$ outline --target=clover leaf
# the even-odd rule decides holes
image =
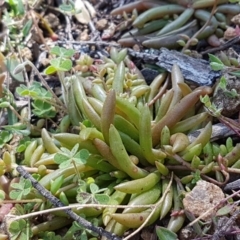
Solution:
[[[74,162],[76,164],[85,164],[89,156],[89,151],[85,149],[82,149],[79,151],[78,152],[79,144],[76,144],[71,151],[65,148],[61,148],[61,152],[55,154],[54,159],[54,160],[58,165],[59,163],[59,168],[64,168],[70,165]]]
[[[13,189],[10,193],[9,195],[11,199],[20,200],[24,198],[26,196],[31,192],[32,186],[31,181],[28,179],[20,178],[20,179],[19,183],[12,183],[11,186]]]

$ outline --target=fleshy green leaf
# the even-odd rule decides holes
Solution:
[[[217,63],[215,62],[211,62],[210,64],[211,68],[215,71],[223,70],[224,69],[224,65],[222,64]]]
[[[157,227],[156,230],[157,235],[159,240],[175,240],[177,239],[177,235],[173,232],[167,229],[168,228],[161,227]]]
[[[217,211],[216,216],[224,216],[230,214],[228,213],[232,213],[231,212],[235,206],[231,205],[227,205],[221,208]]]
[[[225,77],[221,77],[219,82],[218,87],[219,87],[224,90],[226,90],[227,81]]]
[[[0,108],[8,108],[10,105],[10,103],[8,102],[1,102],[0,104]]]
[[[208,54],[209,56],[210,61],[216,63],[223,65],[225,65],[223,63],[219,58],[212,54]]]
[[[230,74],[240,77],[240,71],[233,71],[235,72],[230,72]]]
[[[5,198],[5,192],[4,191],[0,189],[0,204]]]
[[[25,11],[25,10],[22,0],[18,0],[17,3],[17,9],[18,15],[22,15],[20,16],[24,15]]]
[[[33,19],[29,19],[24,26],[22,31],[25,38],[27,35],[28,35],[32,26],[33,21],[31,20]]]

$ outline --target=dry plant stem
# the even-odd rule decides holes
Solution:
[[[182,159],[179,155],[175,154],[173,154],[172,157],[184,166],[191,171],[196,172],[197,169],[193,169],[190,164]],[[206,179],[211,182],[219,186],[222,186],[226,184],[229,178],[229,176],[227,177],[224,182],[219,182],[212,178],[204,174],[199,174],[205,179]],[[219,170],[222,172],[224,171],[220,168]],[[223,173],[226,178],[226,173],[226,172]]]
[[[218,119],[219,121],[228,127],[232,130],[240,137],[240,124],[234,121],[231,121],[233,120],[226,117],[222,116],[221,115]]]
[[[79,216],[71,210],[69,209],[65,209],[67,210],[64,210],[66,214],[72,218],[72,219],[85,228],[90,230],[96,233],[101,236],[105,236],[107,238],[111,240],[120,240],[122,239],[109,232],[103,229],[104,228],[97,227],[92,224],[83,218]],[[59,199],[54,196],[47,190],[36,181],[22,166],[18,166],[17,169],[17,170],[21,175],[23,177],[30,180],[33,186],[33,187],[37,189],[41,195],[48,199],[54,206],[59,207],[64,207],[64,205]]]
[[[72,30],[70,18],[69,16],[65,15],[66,25],[66,31],[68,35],[69,40],[72,41],[75,39],[73,37],[72,34],[71,30],[72,32],[71,28]],[[70,45],[69,47],[73,49],[72,45],[71,47]]]
[[[136,205],[132,206],[126,205],[115,205],[97,204],[70,204],[72,205],[60,207],[48,209],[31,213],[22,215],[21,216],[9,215],[10,216],[14,217],[14,220],[17,220],[29,218],[41,215],[46,214],[53,212],[60,211],[68,209],[89,208],[107,208],[105,207],[112,208],[117,208],[121,209],[132,208],[154,208],[155,205],[154,204],[148,205]],[[32,202],[42,202],[41,198],[37,201],[33,199],[34,200],[23,200],[19,201],[9,200],[4,200],[3,203],[15,203],[22,202],[20,203],[27,202],[25,203]]]
[[[157,95],[151,100],[148,104],[149,107],[153,105],[158,99],[162,97],[162,96],[166,91],[167,87],[169,83],[169,75],[166,79],[164,84]]]
[[[223,205],[223,203],[228,201],[230,199],[238,195],[239,193],[240,195],[240,190],[239,190],[235,192],[222,200],[217,204],[213,207],[208,210],[204,213],[198,217],[187,226],[192,226],[202,218],[207,215],[211,212],[217,209]]]
[[[22,122],[24,121],[17,111],[14,109],[15,108],[10,105],[9,107],[12,112],[16,115],[18,119]]]
[[[202,55],[209,54],[207,53],[212,53],[227,49],[231,47],[235,44],[240,42],[240,36],[238,36],[230,40],[218,47],[214,48],[207,49],[206,51],[201,52]]]
[[[206,20],[206,22],[199,31],[194,34],[187,42],[185,46],[183,47],[182,52],[184,52],[184,50],[188,49],[189,46],[192,40],[192,39],[197,38],[198,35],[207,27],[211,20],[215,12],[217,5],[218,0],[215,0],[211,13],[210,17],[209,18],[207,22]]]
[[[165,198],[169,191],[172,184],[173,178],[173,171],[171,174],[171,178],[167,187],[165,191],[159,201],[155,204],[154,205],[154,206],[150,214],[140,227],[133,232],[125,238],[122,240],[127,240],[131,238],[143,229],[146,225],[156,210],[163,202]]]
[[[166,167],[170,170],[174,171],[175,170],[184,170],[182,171],[186,170],[184,171],[191,170],[188,167],[180,165],[166,165]],[[228,168],[227,171],[228,169],[228,173],[235,173],[240,174],[240,169],[234,168]],[[221,171],[222,169],[218,166],[214,166],[212,170],[213,171]],[[204,165],[200,165],[199,167],[199,171],[200,170],[204,168]]]

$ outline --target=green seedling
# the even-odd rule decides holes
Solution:
[[[16,134],[20,136],[28,136],[30,133],[29,129],[27,129],[27,125],[25,124],[18,124],[14,125],[11,125],[3,126],[4,129],[12,133],[12,134]]]
[[[14,189],[12,190],[11,190],[9,195],[11,199],[19,200],[23,199],[30,193],[32,189],[32,185],[30,180],[28,179],[20,178],[20,179],[19,183],[12,183],[11,186]]]
[[[44,72],[48,75],[58,72],[63,72],[71,70],[72,66],[72,61],[68,58],[70,58],[74,55],[75,51],[72,49],[66,49],[61,47],[55,46],[50,51],[50,53],[56,55],[57,57],[52,59],[50,62],[50,66],[46,68]]]
[[[70,240],[74,238],[74,239],[79,240],[87,240],[89,239],[89,235],[94,236],[98,236],[93,232],[84,228],[76,222],[74,221],[68,231],[62,239],[65,240]],[[97,218],[94,218],[90,219],[90,221],[94,226],[98,226],[99,224],[98,220]],[[81,214],[81,217],[85,218],[87,217],[83,214]]]
[[[224,93],[227,97],[233,98],[238,97],[239,94],[237,93],[236,89],[234,89],[228,90],[227,87],[227,82],[226,78],[222,76],[220,79],[219,83],[217,87],[218,88],[222,89]]]
[[[50,66],[45,69],[44,73],[48,75],[50,75],[56,73],[57,73],[58,76],[61,83],[62,89],[63,98],[66,104],[67,94],[67,86],[65,78],[65,72],[70,71],[72,67],[72,62],[69,58],[73,57],[73,56],[75,53],[76,52],[72,49],[66,49],[58,46],[54,46],[50,51],[50,52],[53,56],[54,55],[58,56],[50,60]]]
[[[10,224],[9,229],[10,235],[10,239],[15,240],[20,240],[31,239],[32,235],[31,228],[30,228],[28,220],[20,219],[21,220],[14,221]]]
[[[54,157],[54,161],[58,164],[59,164],[59,168],[65,168],[72,164],[85,164],[89,156],[89,154],[88,150],[84,149],[78,151],[79,147],[79,144],[76,144],[72,149],[71,151],[66,148],[62,147],[61,150],[63,152],[56,153]]]
[[[221,113],[222,109],[220,108],[218,109],[213,102],[212,104],[208,95],[203,96],[205,97],[200,96],[200,100],[211,114],[212,115],[216,117],[220,117],[221,115]]]
[[[30,97],[34,100],[32,104],[33,108],[33,112],[36,116],[44,118],[51,118],[55,117],[57,105],[53,105],[52,96],[52,94],[44,88],[43,88],[39,82],[34,81],[30,87],[28,87],[24,85],[20,85],[20,87],[17,87],[16,92],[21,96],[27,97],[26,96]]]
[[[109,200],[109,196],[105,194],[100,193],[104,191],[107,189],[99,189],[99,188],[94,182],[88,183],[82,180],[79,181],[79,186],[78,190],[77,199],[78,202],[84,204],[88,203],[103,204],[107,204]],[[88,189],[88,187],[90,192],[89,194]]]
[[[25,137],[21,139],[17,147],[16,151],[19,153],[20,153],[25,151],[27,146],[29,145],[31,141],[29,137]]]
[[[198,181],[202,179],[201,177],[200,170],[196,170],[196,171],[192,173],[193,177],[193,178],[191,182],[191,183],[195,185]]]

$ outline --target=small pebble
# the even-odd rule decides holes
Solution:
[[[83,30],[78,38],[78,40],[82,41],[86,41],[90,40],[90,37],[88,33],[88,29],[84,29],[86,30]]]
[[[217,186],[213,184],[203,180],[199,180],[196,185],[192,190],[191,192],[187,193],[184,199],[183,200],[184,209],[190,212],[196,217],[200,216],[205,213],[209,210],[217,205],[220,201],[224,199],[224,194],[221,189]],[[208,214],[200,218],[203,220],[206,221],[211,220],[211,218],[215,215],[216,211],[214,208],[212,211],[208,212]]]

